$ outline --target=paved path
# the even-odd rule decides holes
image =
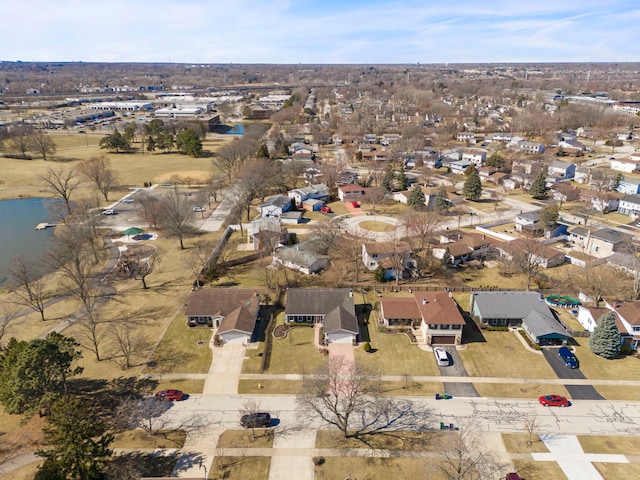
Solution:
[[[532,458],[536,461],[556,461],[563,471],[568,480],[604,480],[592,463],[593,462],[618,463],[629,463],[629,460],[623,455],[599,454],[585,454],[576,436],[568,435],[545,435],[541,438],[549,450],[549,453],[532,453]]]
[[[217,232],[221,230],[224,223],[236,204],[239,193],[239,185],[237,184],[231,188],[223,192],[223,199],[210,216],[204,221],[200,227],[200,231],[213,232]]]

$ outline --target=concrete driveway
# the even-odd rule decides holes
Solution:
[[[579,368],[573,369],[566,366],[564,362],[558,354],[558,348],[543,348],[542,350],[545,358],[556,374],[561,379],[587,379]],[[577,400],[605,400],[592,385],[564,385],[572,399]]]

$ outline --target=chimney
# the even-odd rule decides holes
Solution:
[[[427,300],[428,299],[424,298],[422,300],[422,305],[426,305],[427,304]]]

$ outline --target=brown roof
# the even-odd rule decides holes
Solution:
[[[474,250],[470,246],[465,244],[461,242],[452,242],[450,243],[444,243],[433,247],[434,251],[436,249],[444,250],[448,249],[451,256],[456,257],[462,256],[470,253]]]
[[[227,316],[240,307],[244,307],[256,317],[259,307],[259,299],[257,291],[253,289],[229,288],[202,288],[191,292],[185,311],[186,316]]]
[[[414,297],[381,297],[380,299],[382,315],[386,319],[394,319],[398,318],[409,319],[421,319],[420,311]]]
[[[638,326],[640,323],[640,301],[623,301],[618,300],[614,301],[607,301],[614,309],[614,311],[624,318],[629,324]]]
[[[463,244],[473,247],[480,247],[484,245],[488,245],[490,242],[485,238],[487,236],[470,233],[466,233],[460,240]]]
[[[238,331],[250,334],[252,333],[255,327],[257,311],[255,312],[244,306],[240,306],[231,312],[223,319],[218,328],[218,333],[224,333],[232,331]]]
[[[430,324],[464,325],[465,321],[459,310],[457,305],[447,292],[414,292],[414,297],[425,323]]]
[[[550,247],[539,242],[535,245],[531,245],[527,244],[533,240],[527,240],[517,239],[512,241],[503,243],[500,247],[501,248],[512,255],[518,252],[530,252],[534,258],[537,257],[549,260],[559,255],[564,255],[564,253],[552,247]]]

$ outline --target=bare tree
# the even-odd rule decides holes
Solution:
[[[304,163],[297,161],[288,161],[282,165],[282,176],[283,182],[288,189],[294,189],[298,187],[302,179],[302,175],[303,175],[306,169]]]
[[[15,305],[5,303],[0,306],[0,341],[1,342],[7,330],[9,326],[19,315],[18,310]],[[1,343],[0,344],[0,351],[2,351],[2,347]]]
[[[46,281],[36,262],[24,255],[18,255],[8,269],[12,284],[15,288],[14,292],[18,299],[16,303],[26,306],[39,313],[42,321],[45,321],[45,309],[47,297],[45,291]]]
[[[378,186],[374,186],[369,189],[365,199],[372,206],[371,210],[375,215],[376,206],[385,200],[387,193],[383,187]]]
[[[544,245],[532,238],[524,238],[511,243],[509,246],[509,250],[508,254],[512,255],[514,265],[519,271],[525,275],[526,281],[526,290],[529,291],[531,282],[541,269],[544,262],[543,253]]]
[[[188,257],[185,261],[185,265],[194,277],[194,289],[198,288],[202,285],[201,276],[208,263],[212,250],[211,246],[206,242],[198,242],[190,249]]]
[[[112,322],[110,326],[110,332],[119,351],[123,355],[125,362],[125,368],[130,368],[132,365],[132,358],[136,351],[140,351],[140,338],[135,335],[131,323],[129,319],[122,319],[124,320]]]
[[[311,229],[312,237],[318,238],[322,243],[323,247],[320,253],[325,254],[329,252],[333,247],[338,239],[343,233],[344,226],[341,219],[333,219],[325,221],[317,222],[313,224]]]
[[[457,431],[451,433],[443,439],[440,450],[442,460],[434,465],[437,471],[448,480],[494,480],[502,475],[507,466],[500,463],[483,441],[480,433],[471,420],[465,420],[459,426]]]
[[[56,151],[56,145],[53,139],[48,135],[46,135],[44,130],[35,130],[29,137],[30,147],[31,145],[31,150],[41,155],[44,161],[47,161],[47,156],[53,155]]]
[[[68,169],[61,167],[56,168],[50,167],[47,170],[45,175],[39,176],[47,189],[56,196],[62,199],[65,203],[68,215],[72,213],[72,208],[70,199],[74,191],[80,183],[80,181],[77,177],[76,171],[72,168]]]
[[[534,412],[524,417],[522,425],[528,436],[527,444],[532,445],[534,441],[534,437],[538,437],[539,427],[539,419]]]
[[[93,183],[98,191],[103,195],[104,199],[108,202],[108,195],[111,188],[116,179],[116,174],[111,167],[110,160],[103,156],[93,157],[81,163],[78,167],[79,172],[89,181]]]
[[[186,196],[180,194],[176,191],[171,191],[165,196],[161,202],[161,215],[159,219],[160,225],[170,233],[178,237],[181,249],[184,249],[184,238],[191,230],[191,223],[194,217],[194,214],[191,202],[188,201]]]
[[[24,159],[29,158],[27,154],[32,148],[31,138],[32,128],[25,124],[16,126],[13,131],[11,137],[6,141],[4,145],[6,149],[12,152],[16,152]]]
[[[434,211],[426,212],[410,211],[404,219],[404,224],[407,234],[407,240],[417,261],[418,273],[421,274],[428,265],[431,259],[431,254],[430,249],[431,245],[430,241],[433,236],[443,226],[443,218],[439,213]]]
[[[255,416],[261,409],[259,402],[255,400],[248,400],[243,403],[239,413],[242,415],[246,415]],[[249,422],[251,428],[252,434],[252,439],[256,439],[256,422]]]
[[[146,222],[153,228],[157,228],[162,211],[162,206],[160,200],[156,197],[143,192],[143,193],[138,196],[138,203],[142,206],[143,212],[143,216]]]
[[[300,413],[311,420],[318,419],[323,423],[338,429],[345,438],[354,438],[373,448],[372,439],[377,436],[385,436],[402,438],[408,441],[412,433],[425,430],[431,421],[431,416],[428,410],[409,400],[382,395],[379,377],[371,374],[340,357],[329,359],[328,365],[324,366],[314,375],[305,375],[301,392],[296,399]]]

